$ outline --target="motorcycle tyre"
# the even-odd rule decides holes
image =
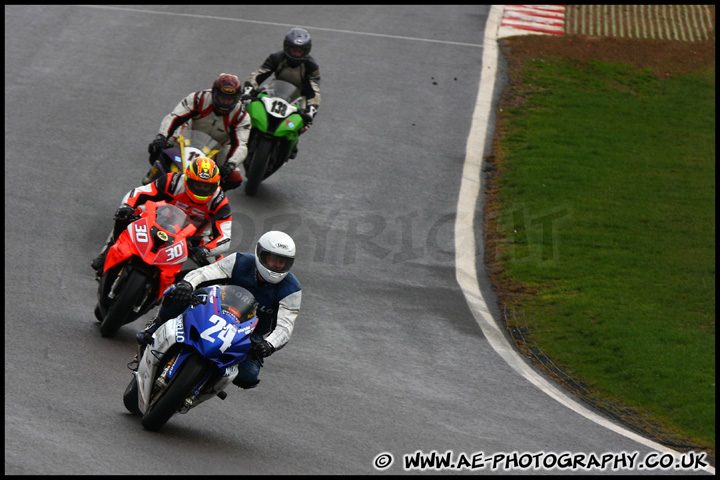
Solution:
[[[119,294],[115,297],[100,326],[100,332],[102,336],[112,338],[124,324],[129,323],[128,319],[133,315],[132,308],[135,304],[145,293],[145,287],[147,280],[146,276],[136,270],[132,270],[129,274]]]
[[[178,410],[183,405],[184,401],[192,392],[205,373],[207,368],[206,362],[197,354],[192,354],[183,363],[170,384],[167,387],[160,399],[145,412],[142,420],[142,424],[145,429],[151,431],[158,431]],[[164,366],[158,366],[158,370],[161,372]]]
[[[131,381],[128,385],[124,393],[123,398],[124,405],[128,411],[134,415],[142,415],[142,413],[139,409],[138,404],[138,391],[137,380],[134,374]]]
[[[249,170],[246,172],[247,176],[245,183],[245,193],[249,196],[254,196],[257,192],[260,183],[265,177],[265,173],[270,160],[270,156],[272,149],[272,143],[266,139],[260,138],[254,152],[251,164]]]

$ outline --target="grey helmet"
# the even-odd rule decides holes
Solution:
[[[288,234],[278,231],[269,231],[262,235],[259,239],[256,246],[255,257],[256,267],[261,277],[269,283],[276,284],[280,282],[286,277],[294,262],[296,250],[294,241]],[[279,258],[285,262],[282,268],[274,268],[270,265],[268,257]]]
[[[312,41],[308,32],[304,29],[295,27],[291,29],[284,38],[283,47],[284,54],[287,61],[290,66],[295,67],[303,63],[310,53],[312,45]]]

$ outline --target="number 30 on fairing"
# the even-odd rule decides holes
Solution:
[[[167,261],[169,262],[184,255],[183,246],[182,242],[171,247],[166,249],[167,255]]]

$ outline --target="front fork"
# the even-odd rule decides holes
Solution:
[[[107,295],[108,299],[112,300],[118,294],[119,290],[126,280],[129,270],[127,269],[127,265],[124,265],[118,273]],[[133,312],[138,313],[146,303],[148,299],[153,293],[153,289],[152,287],[156,280],[159,272],[155,271],[149,279],[145,286],[146,295],[141,300],[138,304],[133,306]]]
[[[170,383],[174,379],[175,368],[181,352],[177,352],[165,366],[162,372],[155,381],[152,388],[153,394],[151,401],[151,405],[155,403],[162,395],[166,390]],[[183,405],[179,408],[178,412],[182,414],[186,413],[194,406],[206,385],[213,375],[212,369],[208,369],[203,378],[198,384],[190,395],[184,400]]]

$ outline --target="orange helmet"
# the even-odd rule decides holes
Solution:
[[[213,160],[205,157],[199,157],[192,161],[185,171],[184,178],[186,192],[189,198],[194,202],[198,204],[204,204],[209,202],[219,185],[221,176],[218,168]]]

